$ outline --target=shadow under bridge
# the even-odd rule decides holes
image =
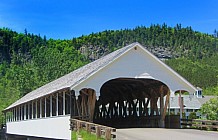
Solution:
[[[95,105],[94,122],[100,124],[117,128],[143,127],[164,127],[164,122],[169,101],[170,95],[170,91],[166,84],[157,80],[152,79],[136,78],[119,78],[113,79],[108,81],[104,83],[100,90],[100,96]]]

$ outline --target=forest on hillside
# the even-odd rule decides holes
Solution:
[[[35,89],[86,64],[99,58],[117,49],[134,42],[139,42],[150,51],[160,58],[168,59],[165,62],[194,85],[203,88],[205,94],[218,95],[218,52],[218,33],[215,29],[213,36],[195,31],[190,27],[182,27],[180,23],[174,27],[170,27],[165,24],[162,25],[152,25],[148,27],[143,26],[132,29],[115,30],[109,30],[80,37],[69,40],[61,40],[47,39],[46,36],[42,37],[39,35],[30,34],[26,29],[23,33],[18,33],[7,28],[1,28],[0,31],[0,111],[22,96]]]

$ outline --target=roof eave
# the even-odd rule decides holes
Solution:
[[[33,100],[27,100],[29,101],[24,101],[24,102],[17,105],[16,104],[16,102],[15,102],[3,110],[2,112],[5,112],[16,106],[21,105],[31,101]],[[34,99],[36,99],[46,96],[47,96],[54,93],[59,92],[70,90],[70,87],[67,87],[60,89],[47,94],[43,96],[41,96],[37,98]],[[18,100],[17,99],[17,101],[18,101]]]

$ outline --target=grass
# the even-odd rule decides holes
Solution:
[[[72,131],[71,136],[71,140],[77,140],[77,135],[75,131]]]
[[[101,138],[97,139],[96,136],[97,135],[87,133],[87,131],[83,130],[81,130],[77,135],[77,132],[73,131],[72,130],[72,134],[71,139],[73,140],[77,140],[78,136],[79,134],[83,140],[100,140],[104,140],[104,138]]]

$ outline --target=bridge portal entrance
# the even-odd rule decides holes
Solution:
[[[170,91],[166,84],[157,80],[152,79],[138,78],[119,78],[113,79],[108,81],[104,83],[100,90],[100,97],[96,100],[94,117],[93,121],[100,124],[117,128],[144,127],[164,127],[164,122],[169,101]]]

